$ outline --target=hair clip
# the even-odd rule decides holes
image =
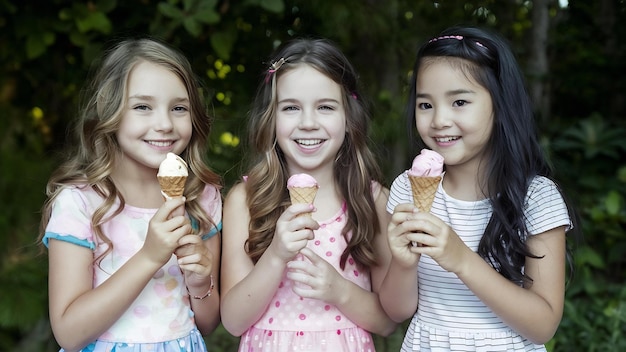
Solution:
[[[436,37],[428,41],[428,43],[434,42],[439,40],[448,39],[452,39],[463,40],[463,36],[457,35],[454,36],[448,35],[444,36]]]
[[[285,60],[286,59],[282,58],[277,61],[271,64],[270,68],[268,70],[266,75],[265,82],[268,83],[272,74],[276,72],[285,62]]]
[[[285,62],[285,60],[286,59],[282,58],[277,61],[273,63],[272,63],[271,67],[268,71],[271,73],[273,73],[277,71]]]
[[[464,37],[460,35],[445,35],[447,36],[442,36],[433,38],[428,41],[428,43],[430,43],[441,40],[446,39],[455,39],[460,41],[464,39]],[[475,44],[481,47],[486,49],[486,48],[483,44],[478,41],[475,41]]]
[[[356,100],[358,100],[358,98],[356,94],[357,93],[352,92],[351,94],[350,92],[351,97]]]
[[[428,43],[436,42],[436,41],[444,39],[450,39],[463,40],[463,36],[461,35],[442,35],[444,36],[434,38],[428,41]],[[484,43],[477,41],[475,42],[473,42],[477,45],[486,49],[488,48],[482,44]]]

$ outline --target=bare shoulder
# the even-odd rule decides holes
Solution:
[[[245,206],[246,202],[247,194],[244,183],[237,183],[231,187],[226,196],[224,203],[224,208],[231,207],[238,207]]]
[[[385,187],[378,182],[376,181],[372,181],[371,185],[372,193],[374,199],[377,203],[382,200],[387,201],[389,194],[389,189]]]
[[[380,216],[381,211],[386,214],[386,206],[389,196],[389,189],[383,186],[377,182],[372,182],[373,196],[377,211]]]

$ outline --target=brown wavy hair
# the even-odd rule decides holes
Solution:
[[[111,174],[117,157],[122,153],[116,138],[126,103],[128,82],[131,70],[139,63],[147,61],[162,66],[179,77],[186,87],[190,102],[192,129],[192,135],[188,145],[181,155],[190,168],[184,194],[186,201],[186,211],[198,222],[197,234],[207,233],[215,223],[201,207],[198,200],[207,183],[221,187],[221,178],[208,168],[206,160],[206,146],[212,123],[208,110],[201,81],[196,77],[187,58],[179,51],[165,43],[153,38],[124,39],[108,50],[103,57],[91,79],[82,92],[79,113],[74,132],[75,142],[71,144],[64,161],[52,174],[47,184],[46,193],[48,197],[43,207],[39,239],[43,238],[46,227],[50,218],[52,205],[58,195],[64,188],[74,185],[91,187],[105,200],[94,212],[91,221],[91,225],[96,235],[109,246],[108,250],[96,259],[100,259],[110,252],[113,245],[108,237],[101,231],[101,224],[120,213],[126,204],[124,198],[112,181]],[[113,206],[117,199],[120,204],[110,217],[104,217]]]
[[[342,254],[340,263],[343,269],[349,254],[361,266],[366,268],[377,264],[373,248],[373,239],[380,226],[372,193],[372,181],[382,182],[381,172],[369,147],[369,122],[371,118],[367,105],[358,89],[358,77],[352,65],[334,43],[324,39],[302,39],[288,41],[271,56],[271,63],[284,59],[284,64],[275,72],[268,70],[263,76],[250,114],[249,125],[249,139],[252,161],[247,173],[248,177],[245,185],[250,216],[249,235],[246,245],[248,256],[256,263],[271,243],[278,218],[290,204],[288,192],[285,186],[289,176],[284,156],[276,141],[276,110],[277,104],[276,81],[285,73],[301,65],[309,65],[333,80],[341,87],[346,118],[346,137],[335,159],[334,176],[342,196],[347,204],[348,221],[342,232],[344,238],[351,231],[352,235],[345,250]]]

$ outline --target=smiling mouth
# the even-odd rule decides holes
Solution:
[[[447,142],[451,142],[460,139],[460,137],[456,136],[447,136],[449,137],[444,137],[434,138],[436,142],[440,142],[444,143]]]
[[[171,141],[146,141],[148,144],[159,147],[165,147],[170,146],[175,142]]]
[[[296,143],[303,146],[315,146],[320,144],[323,143],[324,140],[320,139],[298,139],[294,141],[296,142]]]

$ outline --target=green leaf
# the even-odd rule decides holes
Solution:
[[[33,59],[38,57],[46,51],[47,47],[54,43],[56,38],[55,33],[51,32],[45,32],[41,33],[34,33],[28,36],[26,40],[26,52],[28,59]]]
[[[165,2],[162,2],[158,4],[158,8],[159,12],[165,16],[170,18],[182,20],[184,16],[183,11],[177,7],[169,3]]]
[[[188,17],[183,19],[183,25],[187,31],[188,32],[194,37],[198,37],[201,33],[202,28],[200,24],[194,19],[196,18]]]
[[[252,5],[259,6],[262,8],[271,12],[277,13],[281,13],[283,12],[285,7],[284,4],[283,0],[249,0],[244,4],[248,5]]]
[[[621,202],[621,196],[618,192],[613,190],[612,192],[611,190],[605,200],[605,204],[607,211],[610,215],[616,215],[619,213]]]
[[[605,263],[603,259],[595,250],[588,246],[583,246],[578,248],[575,254],[576,259],[575,260],[576,264],[582,266],[588,265],[597,268],[605,268]]]
[[[205,5],[200,7],[194,15],[195,19],[206,24],[215,24],[220,22],[220,15],[215,11],[214,7],[210,7]]]
[[[619,180],[622,182],[626,183],[626,166],[622,166],[624,167],[620,167],[617,173],[618,180]]]
[[[260,0],[260,3],[261,7],[269,11],[277,13],[280,13],[284,11],[284,2],[281,0]]]
[[[225,60],[229,60],[232,50],[237,38],[237,32],[234,30],[226,30],[228,31],[223,31],[212,34],[210,40],[211,44],[217,55],[221,58]]]
[[[101,33],[105,34],[109,34],[112,29],[112,25],[110,21],[106,15],[102,12],[90,12],[86,17],[82,18],[77,18],[76,21],[77,26],[80,32],[85,33],[91,30],[95,30]]]
[[[101,10],[102,12],[107,13],[113,10],[117,7],[117,1],[115,0],[99,0],[97,3],[97,8]]]

